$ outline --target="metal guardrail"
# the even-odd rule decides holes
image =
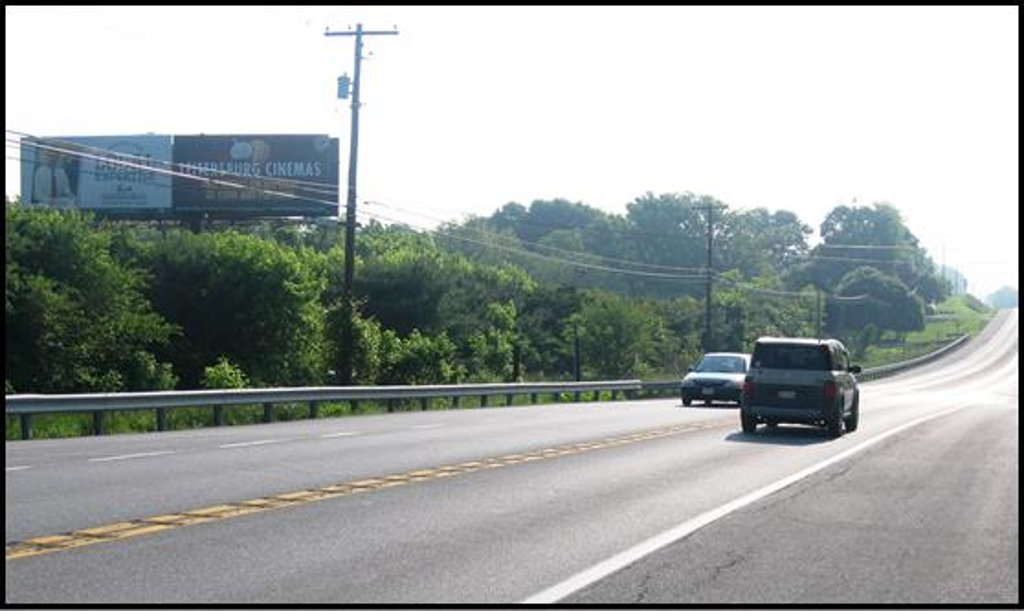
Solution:
[[[908,360],[872,368],[865,369],[857,376],[858,380],[868,381],[878,379],[929,363],[963,345],[970,338],[970,334],[964,334],[952,342],[930,353]]]
[[[506,396],[506,405],[511,405],[515,395],[530,395],[530,403],[536,403],[539,394],[551,394],[556,397],[564,393],[574,393],[574,401],[579,401],[582,393],[610,392],[613,401],[619,393],[679,393],[681,380],[643,382],[636,380],[582,382],[355,387],[306,387],[300,388],[213,390],[47,395],[5,395],[5,414],[19,416],[22,439],[31,439],[31,417],[35,414],[58,413],[93,413],[93,434],[102,435],[105,431],[105,414],[116,411],[155,410],[158,431],[167,431],[167,413],[169,409],[188,407],[206,407],[214,409],[214,425],[224,425],[224,406],[263,404],[263,422],[273,422],[273,405],[285,403],[309,403],[309,418],[317,418],[319,404],[327,402],[349,402],[355,412],[360,401],[387,401],[388,411],[393,411],[398,401],[418,400],[423,411],[427,410],[431,399],[450,398],[453,406],[458,408],[460,397],[479,397],[481,407],[487,407],[489,396]],[[934,352],[909,360],[864,370],[857,377],[862,380],[877,379],[928,363],[959,347],[969,339],[969,334],[963,336]]]
[[[930,353],[908,360],[872,368],[865,369],[856,376],[858,380],[867,381],[878,379],[926,364],[963,345],[970,338],[969,334],[965,334],[950,343]],[[643,382],[641,391],[647,393],[680,392],[682,379],[678,380],[653,382]]]
[[[557,397],[563,393],[574,393],[574,401],[579,401],[582,393],[610,392],[613,401],[620,392],[627,393],[642,390],[641,380],[583,382],[440,385],[420,386],[330,387],[177,391],[48,395],[23,394],[5,396],[5,414],[20,417],[21,439],[31,439],[31,417],[35,414],[58,413],[93,413],[93,434],[104,435],[105,414],[112,411],[155,410],[158,431],[167,430],[167,410],[186,407],[208,407],[214,409],[214,425],[224,425],[224,406],[263,404],[265,422],[273,422],[273,405],[285,403],[309,403],[309,418],[317,418],[319,404],[326,402],[349,402],[355,412],[360,401],[388,401],[388,412],[393,411],[399,400],[419,400],[421,409],[427,411],[431,399],[450,398],[454,407],[458,407],[460,398],[479,397],[481,407],[486,407],[490,396],[506,396],[506,406],[511,404],[515,395],[530,395],[530,403],[536,403],[539,394],[551,394]]]
[[[643,382],[641,390],[643,392],[651,392],[656,393],[670,391],[677,393],[680,391],[682,379],[678,380],[651,382]]]

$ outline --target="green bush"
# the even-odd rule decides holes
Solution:
[[[205,367],[201,382],[203,387],[207,389],[231,389],[244,388],[248,386],[248,381],[247,377],[240,367],[234,364],[225,356],[221,356],[214,365]]]

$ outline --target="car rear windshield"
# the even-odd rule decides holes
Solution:
[[[746,363],[744,359],[740,357],[726,356],[705,356],[696,367],[694,371],[701,372],[730,373],[746,373]]]
[[[818,370],[830,370],[829,352],[827,346],[822,345],[757,344],[753,354],[753,366],[762,368],[785,369]]]

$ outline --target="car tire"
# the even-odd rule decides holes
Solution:
[[[682,398],[682,402],[683,406],[687,406],[688,407],[692,404],[692,400],[684,396]]]
[[[832,438],[838,438],[843,435],[844,421],[842,404],[840,404],[826,416],[825,423],[828,436]]]
[[[752,434],[756,432],[757,422],[756,417],[750,414],[745,411],[741,410],[741,426],[744,433]]]
[[[845,418],[844,423],[846,432],[853,432],[857,430],[859,423],[859,390],[855,395],[853,404],[850,415]]]

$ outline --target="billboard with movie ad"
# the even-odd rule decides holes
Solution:
[[[338,140],[324,135],[192,135],[174,137],[173,158],[176,173],[173,179],[173,201],[176,215],[202,215],[212,218],[263,216],[335,216],[338,212]]]

